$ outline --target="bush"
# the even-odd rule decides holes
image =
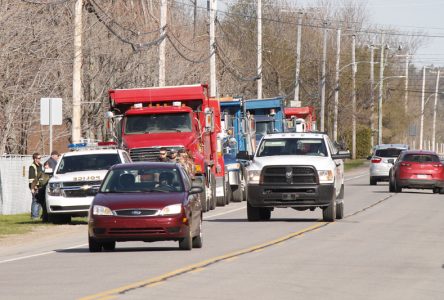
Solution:
[[[356,133],[356,158],[366,158],[370,154],[371,150],[371,128],[363,126],[358,126]],[[342,139],[345,143],[348,149],[352,152],[352,130],[348,130],[342,134]]]

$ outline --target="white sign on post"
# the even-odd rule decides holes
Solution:
[[[49,125],[50,135],[50,154],[52,151],[52,125],[62,125],[62,98],[41,98],[40,107],[41,125]]]

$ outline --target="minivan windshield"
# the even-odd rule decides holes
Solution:
[[[64,156],[61,160],[56,173],[58,174],[62,174],[70,172],[75,172],[97,170],[108,170],[112,166],[121,162],[118,153],[102,154],[93,154],[70,156]]]
[[[328,155],[326,147],[323,138],[291,138],[289,139],[269,139],[263,140],[258,149],[257,157],[262,157],[269,156],[288,155],[296,155],[319,156],[326,156]]]
[[[162,192],[166,193],[173,192],[183,192],[184,190],[182,179],[179,169],[155,168],[127,167],[129,168],[122,168],[111,170],[106,176],[100,189],[100,193],[125,193],[148,192]]]

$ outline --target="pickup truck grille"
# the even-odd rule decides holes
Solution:
[[[157,161],[159,157],[160,149],[158,148],[139,148],[135,149],[131,149],[129,154],[133,162],[140,161]]]
[[[269,166],[263,168],[262,174],[262,178],[261,183],[264,184],[284,185],[293,184],[318,184],[318,178],[316,169],[312,166]]]

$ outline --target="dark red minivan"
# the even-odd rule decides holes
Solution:
[[[432,189],[434,193],[444,194],[444,166],[436,153],[432,151],[414,150],[409,150],[407,151],[403,151],[390,171],[390,176],[389,188],[390,192],[394,192],[401,193],[403,188],[420,189]]]
[[[112,166],[103,181],[101,186],[92,203],[89,213],[88,228],[89,248],[90,252],[99,252],[103,249],[110,251],[115,250],[116,242],[133,241],[142,241],[147,242],[171,240],[179,242],[179,248],[185,250],[202,247],[202,208],[199,195],[203,191],[202,187],[193,185],[187,173],[180,164],[157,162],[140,162],[138,163],[120,164]]]

